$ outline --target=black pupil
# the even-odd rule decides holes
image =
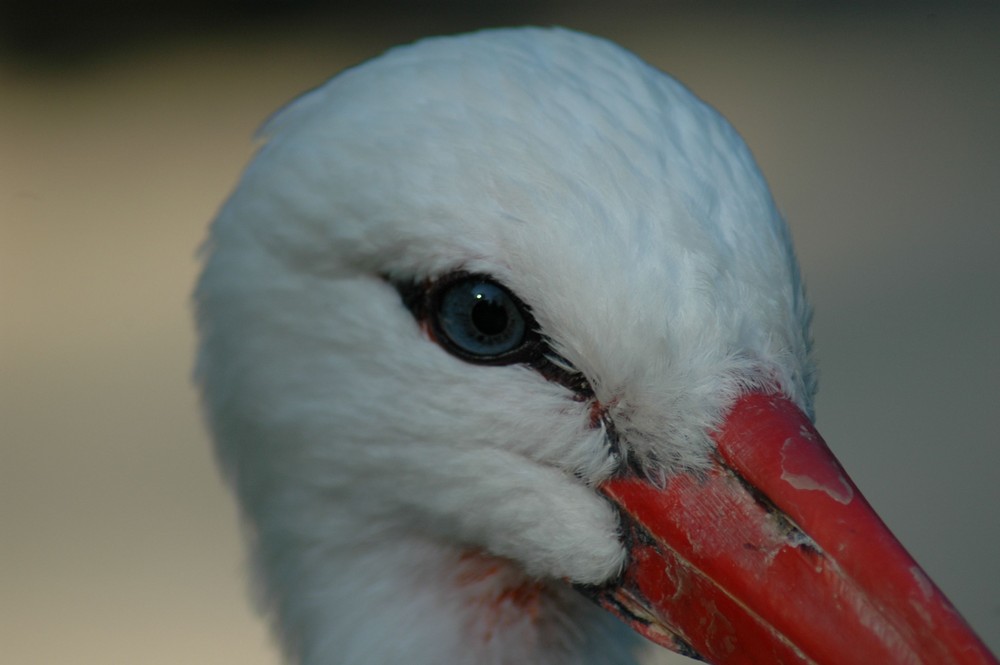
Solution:
[[[486,336],[498,335],[507,329],[509,320],[506,308],[501,304],[489,299],[483,293],[476,293],[477,302],[473,306],[471,313],[471,320],[477,331]]]

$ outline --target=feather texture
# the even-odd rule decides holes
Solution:
[[[279,112],[263,129],[264,144],[212,226],[196,296],[201,339],[197,375],[223,467],[242,504],[263,599],[291,659],[311,665],[393,663],[631,663],[634,638],[565,583],[600,584],[619,572],[624,555],[613,510],[592,489],[622,462],[592,414],[597,407],[613,425],[623,452],[653,477],[700,466],[712,450],[708,433],[737,394],[752,386],[777,386],[810,414],[815,386],[806,302],[786,227],[745,144],[725,120],[676,81],[608,41],[560,29],[510,29],[419,41],[346,71]],[[587,378],[595,394],[590,404],[527,367],[467,364],[434,345],[403,305],[390,281],[431,278],[458,270],[492,275],[530,306],[553,350]],[[490,575],[468,571],[496,563]]]

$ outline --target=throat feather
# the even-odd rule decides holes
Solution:
[[[468,612],[468,629],[487,644],[507,632],[534,631],[541,617],[544,603],[548,599],[551,589],[547,583],[530,578],[511,561],[494,556],[480,550],[466,550],[460,555],[458,567],[454,579]]]

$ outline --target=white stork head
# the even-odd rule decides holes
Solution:
[[[289,656],[305,664],[450,663],[626,663],[635,644],[625,624],[664,645],[717,662],[916,662],[961,621],[894,541],[881,545],[882,526],[838,523],[868,508],[810,428],[816,373],[810,355],[809,312],[785,225],[744,142],[727,122],[678,83],[612,43],[563,30],[516,29],[421,41],[351,69],[283,109],[264,129],[266,141],[212,227],[197,297],[201,344],[197,372],[220,457],[246,515],[264,605],[271,613]],[[925,662],[994,662],[969,632]],[[856,560],[878,555],[900,575],[885,595],[853,570]],[[861,533],[857,553],[838,529]],[[963,648],[980,660],[956,660]]]

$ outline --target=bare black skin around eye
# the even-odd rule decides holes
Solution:
[[[490,275],[457,271],[433,279],[405,282],[393,281],[405,305],[435,341],[445,350],[466,362],[483,365],[525,364],[535,369],[546,379],[565,386],[573,391],[577,399],[584,400],[593,396],[593,391],[587,379],[553,351],[533,315],[530,307],[508,288]]]

